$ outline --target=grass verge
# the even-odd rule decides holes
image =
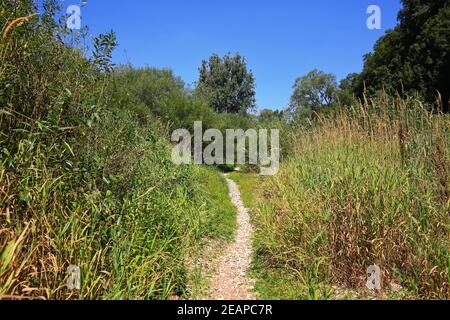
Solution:
[[[215,263],[222,252],[227,243],[233,240],[237,225],[237,213],[235,208],[230,199],[228,186],[222,173],[218,169],[207,167],[199,167],[202,174],[202,189],[207,200],[206,205],[206,218],[205,222],[202,226],[202,236],[195,248],[189,255],[189,291],[185,297],[194,300],[210,298],[210,280],[215,271]]]

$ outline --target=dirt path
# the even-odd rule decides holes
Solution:
[[[225,175],[229,187],[231,200],[238,210],[237,215],[238,225],[234,242],[228,245],[225,249],[223,254],[219,259],[216,274],[213,276],[211,284],[211,298],[215,300],[255,300],[256,296],[253,292],[254,281],[247,276],[247,271],[250,267],[252,258],[252,236],[253,232],[249,216],[249,210],[245,208],[238,187],[236,183]]]

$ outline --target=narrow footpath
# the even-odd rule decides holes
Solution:
[[[216,272],[212,279],[211,286],[211,298],[215,300],[255,300],[257,297],[253,291],[254,281],[250,279],[247,272],[251,266],[252,256],[252,239],[253,231],[249,215],[249,209],[245,208],[243,201],[242,201],[239,189],[236,183],[225,175],[229,187],[230,195],[232,202],[237,209],[237,228],[234,241],[227,246],[224,251],[219,260]]]

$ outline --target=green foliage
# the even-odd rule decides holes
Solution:
[[[280,174],[263,180],[254,175],[230,174],[240,185],[246,207],[255,207],[256,239],[256,273],[263,276],[256,286],[267,292],[263,297],[312,299],[329,298],[331,284],[359,289],[366,266],[376,263],[383,267],[386,287],[393,281],[400,283],[413,296],[423,298],[448,298],[449,164],[448,117],[427,112],[418,99],[393,100],[383,92],[363,105],[353,100],[352,89],[359,86],[362,93],[364,80],[373,94],[379,89],[417,91],[432,101],[438,88],[444,101],[448,101],[448,69],[449,9],[447,1],[405,1],[398,27],[379,41],[373,54],[367,56],[364,73],[343,79],[338,89],[335,77],[316,70],[297,80],[291,102],[291,113],[263,110],[259,116],[247,115],[255,106],[254,78],[241,55],[220,57],[215,55],[201,65],[199,83],[194,93],[187,90],[184,83],[169,70],[123,66],[115,68],[112,62],[112,52],[117,43],[113,32],[93,38],[93,50],[89,58],[83,43],[87,30],[67,31],[57,0],[44,0],[41,7],[31,0],[5,0],[0,3],[0,217],[0,298],[97,299],[166,299],[174,295],[187,297],[188,269],[186,259],[205,239],[231,240],[236,224],[235,209],[229,199],[226,183],[218,171],[195,166],[175,166],[170,159],[171,147],[168,138],[172,129],[185,128],[191,130],[195,121],[202,121],[204,129],[239,129],[259,128],[280,129],[284,164]],[[74,293],[65,287],[67,265],[80,265],[82,273],[82,290]],[[338,101],[348,108],[337,109]]]
[[[336,76],[322,72],[315,69],[304,76],[297,79],[293,87],[294,91],[292,95],[289,110],[294,119],[306,109],[315,112],[319,112],[333,106],[336,101],[337,87]]]
[[[275,111],[270,109],[264,109],[260,111],[260,113],[258,119],[259,122],[270,122],[274,121],[283,120],[283,118],[284,116],[282,111],[276,110]]]
[[[116,35],[111,31],[106,34],[102,34],[97,37],[93,39],[93,48],[92,61],[94,65],[98,66],[99,70],[103,72],[111,72],[114,65],[111,60],[113,50],[118,44],[116,40]]]
[[[183,81],[179,78],[174,76],[171,70],[160,70],[151,68],[135,69],[130,66],[120,66],[114,73],[115,82],[111,89],[111,94],[114,100],[121,104],[137,106],[144,113],[150,113],[156,117],[169,124],[170,129],[185,128],[189,129],[193,127],[194,121],[202,121],[206,123],[211,123],[214,116],[213,111],[205,104],[196,100],[187,93]]]
[[[203,61],[199,70],[200,74],[198,85],[196,89],[196,94],[200,97],[208,102],[215,112],[222,113],[228,113],[245,114],[255,108],[255,87],[253,74],[247,68],[246,60],[238,54],[233,57],[226,55],[222,58],[217,55],[212,55],[208,61]]]
[[[229,174],[230,179],[234,180],[238,184],[239,188],[242,198],[245,207],[251,209],[255,207],[257,199],[255,191],[259,183],[261,183],[263,178],[253,173],[248,173],[234,172]]]
[[[327,299],[331,295],[327,287],[320,287],[318,272],[319,264],[312,264],[309,266],[306,274],[301,274],[297,270],[288,268],[278,268],[269,264],[265,260],[266,256],[261,254],[258,250],[263,244],[258,242],[260,238],[256,237],[254,245],[256,249],[252,270],[253,275],[257,280],[255,288],[260,294],[260,299],[291,300],[308,300]],[[258,214],[258,207],[268,192],[259,186],[267,184],[268,177],[262,177],[252,173],[234,172],[228,176],[238,184],[245,207],[250,209],[254,218],[253,220],[257,223]],[[295,281],[297,279],[302,281]]]
[[[403,0],[403,8],[399,14],[399,23],[394,30],[389,30],[375,45],[374,52],[366,55],[364,69],[356,86],[357,93],[361,95],[366,85],[369,94],[383,89],[391,93],[408,93],[419,92],[430,104],[435,102],[439,92],[444,111],[448,111],[450,92],[448,84],[450,80],[450,6],[448,0]]]
[[[174,76],[171,70],[161,70],[149,68],[135,69],[129,66],[121,66],[114,72],[115,83],[111,88],[111,93],[115,101],[129,105],[139,106],[142,112],[149,112],[164,122],[168,123],[170,130],[184,128],[193,131],[193,126],[195,121],[203,121],[203,129],[215,128],[224,131],[226,129],[241,128],[245,129],[251,126],[249,118],[234,114],[222,114],[214,112],[206,102],[190,94],[186,89],[182,80]]]
[[[215,182],[218,195],[207,194],[204,189],[210,185],[207,178],[218,174],[193,167],[174,166],[170,158],[171,151],[165,121],[171,110],[179,112],[173,120],[182,121],[184,114],[193,112],[198,104],[185,92],[183,84],[167,71],[112,71],[111,54],[116,42],[114,34],[109,33],[94,39],[94,52],[88,60],[83,47],[74,47],[69,44],[83,43],[83,33],[66,30],[64,20],[56,21],[59,8],[54,1],[45,1],[41,15],[21,19],[22,25],[7,29],[15,19],[29,16],[38,9],[33,1],[1,1],[0,8],[0,30],[10,30],[0,45],[0,297],[14,297],[60,299],[163,299],[186,293],[187,277],[186,257],[204,237],[229,236],[233,229],[231,208],[217,206],[217,196],[222,202],[227,195],[220,180]],[[82,273],[82,290],[70,292],[66,287],[66,268],[70,265],[79,265]],[[228,221],[228,229],[220,234],[210,221]]]
[[[339,89],[337,93],[337,97],[339,104],[343,106],[350,107],[355,103],[355,98],[354,89],[356,85],[357,81],[359,81],[359,79],[360,75],[356,73],[352,73],[348,75],[347,76],[347,77],[341,80],[339,85]]]

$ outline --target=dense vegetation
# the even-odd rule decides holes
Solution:
[[[262,110],[258,116],[251,114],[255,107],[255,82],[243,56],[214,55],[200,64],[197,86],[192,91],[170,70],[113,65],[111,55],[117,42],[113,32],[94,38],[90,50],[84,46],[87,30],[67,31],[57,0],[45,0],[40,11],[33,0],[5,0],[0,6],[0,298],[101,299],[166,299],[175,295],[189,298],[190,261],[206,240],[232,240],[236,223],[235,210],[229,199],[226,183],[216,168],[174,165],[171,160],[170,132],[181,127],[192,131],[194,121],[203,121],[203,129],[272,128],[281,129],[282,166],[279,175],[267,178],[257,177],[257,167],[242,166],[242,172],[229,175],[239,183],[246,207],[254,208],[256,288],[263,298],[311,299],[348,297],[365,286],[367,267],[376,263],[383,269],[383,293],[401,285],[400,298],[449,298],[449,225],[450,197],[449,117],[439,111],[448,108],[449,1],[405,1],[398,28],[387,33],[366,57],[364,71],[337,82],[336,77],[316,69],[295,81],[290,106],[284,111]],[[81,266],[82,290],[70,291],[65,287],[68,265]]]
[[[376,263],[383,269],[383,292],[389,292],[393,284],[401,286],[405,291],[396,297],[449,298],[449,224],[450,196],[449,118],[426,111],[418,100],[391,99],[386,96],[382,99],[374,99],[349,111],[342,111],[334,118],[320,118],[314,127],[298,127],[293,138],[291,156],[283,165],[278,175],[265,181],[260,188],[260,200],[255,217],[256,229],[256,260],[259,265],[263,297],[269,298],[312,299],[333,297],[333,288],[355,289],[359,293],[365,288],[367,267]]]
[[[3,32],[0,44],[0,256],[0,297],[12,297],[65,299],[69,298],[92,299],[118,298],[123,299],[154,299],[186,294],[187,277],[186,254],[195,249],[204,237],[231,237],[233,213],[224,182],[216,171],[193,167],[176,167],[170,160],[171,150],[164,116],[170,107],[178,108],[179,120],[184,118],[183,107],[189,115],[196,105],[185,91],[182,83],[167,71],[148,70],[136,71],[123,68],[113,72],[110,54],[115,45],[114,33],[95,38],[91,57],[86,59],[83,46],[73,47],[67,43],[82,43],[83,32],[70,33],[54,18],[59,11],[55,1],[45,1],[44,11],[39,16],[31,14],[37,10],[31,1],[3,1],[0,5],[0,28]],[[70,265],[81,266],[82,288],[79,292],[68,291],[65,285],[66,269]],[[222,224],[231,224],[227,231],[216,227]],[[216,190],[218,194],[209,194],[208,189]],[[146,86],[136,86],[143,80]]]
[[[449,112],[450,88],[450,4],[449,0],[402,0],[403,7],[398,16],[399,22],[396,28],[387,32],[377,43],[373,52],[365,56],[364,70],[355,82],[355,89],[357,94],[361,95],[364,90],[364,84],[371,93],[383,89],[391,93],[411,94],[416,92],[422,95],[426,101],[432,103],[439,99],[444,112]]]
[[[246,114],[250,111],[254,111],[256,105],[255,96],[255,86],[253,74],[247,69],[247,65],[245,59],[237,53],[233,58],[226,54],[223,58],[215,54],[210,57],[208,61],[203,61],[199,70],[200,76],[196,90],[196,94],[207,102],[215,112],[222,113]]]
[[[363,99],[363,95],[374,96],[381,92],[386,92],[393,96],[399,95],[405,98],[412,95],[420,96],[423,101],[429,104],[433,104],[446,114],[449,110],[450,94],[450,39],[450,2],[446,0],[402,0],[403,7],[398,16],[399,24],[392,30],[388,30],[385,35],[378,40],[373,51],[364,56],[364,67],[362,73],[351,73],[338,84],[334,75],[315,70],[296,80],[290,106],[290,113],[299,114],[303,117],[307,116],[309,110],[328,113],[331,109],[351,105],[353,96]]]
[[[263,110],[259,121],[268,121],[273,126],[278,119],[284,119],[288,126],[281,126],[287,139],[282,140],[284,162],[278,176],[255,182],[253,178],[236,177],[244,193],[255,208],[254,222],[256,226],[255,253],[257,288],[263,298],[302,299],[365,297],[366,268],[374,263],[383,269],[383,297],[448,299],[449,295],[449,226],[450,198],[449,117],[440,113],[448,110],[450,16],[448,1],[403,1],[404,7],[399,14],[399,25],[379,40],[373,53],[366,55],[363,73],[352,73],[338,84],[334,75],[316,70],[296,79],[289,108],[281,114]],[[255,200],[254,188],[260,189]]]

